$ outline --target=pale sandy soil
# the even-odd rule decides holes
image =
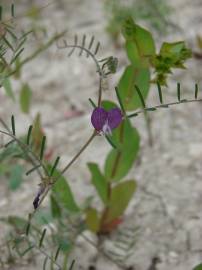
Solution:
[[[151,262],[152,257],[157,256],[161,259],[157,269],[164,270],[189,270],[202,260],[202,214],[201,210],[202,198],[202,107],[200,103],[176,106],[168,110],[160,110],[151,114],[154,143],[153,147],[148,146],[144,117],[134,118],[133,123],[140,131],[142,139],[141,146],[140,160],[132,169],[127,178],[135,178],[138,183],[138,190],[127,211],[124,223],[120,229],[124,231],[126,227],[135,232],[134,228],[139,228],[136,238],[136,243],[132,251],[132,255],[125,263],[132,266],[137,270],[147,270]],[[32,117],[39,111],[42,115],[42,121],[48,136],[48,144],[55,149],[56,153],[62,156],[61,165],[66,163],[82,145],[91,133],[90,116],[91,108],[88,101],[89,96],[96,100],[98,84],[93,63],[88,60],[72,56],[71,60],[66,57],[67,51],[58,50],[56,46],[52,46],[49,50],[23,68],[23,80],[29,82],[33,90],[33,104],[31,112]],[[88,36],[93,34],[102,44],[100,57],[115,55],[120,59],[120,63],[117,74],[108,80],[109,89],[103,94],[106,98],[115,96],[112,92],[124,68],[126,61],[124,53],[121,49],[115,49],[109,37],[105,31],[105,19],[102,5],[102,1],[94,0],[79,1],[71,0],[59,2],[55,5],[44,10],[42,20],[51,32],[68,29],[67,39],[71,39],[74,33],[80,34],[84,33]],[[72,188],[80,203],[88,195],[95,193],[90,184],[90,176],[86,166],[86,161],[96,161],[103,167],[105,154],[109,151],[109,147],[100,136],[91,144],[89,148],[70,169],[66,174]],[[165,40],[171,41],[185,39],[194,47],[194,39],[196,34],[201,34],[202,16],[202,2],[195,0],[172,0],[171,3],[176,11],[172,18],[183,30],[182,32],[172,31]],[[15,193],[8,191],[5,178],[0,180],[0,217],[14,214],[23,216],[28,214],[32,207],[32,199],[37,189],[38,179],[26,178],[21,188]],[[175,99],[175,90],[177,81],[181,82],[183,91],[187,97],[191,96],[195,82],[202,83],[201,76],[202,72],[201,61],[191,60],[188,64],[188,70],[178,72],[169,83],[169,87],[164,94],[169,101]],[[21,114],[17,104],[14,104],[0,92],[0,113],[3,118],[9,120],[10,115],[15,113],[19,133],[23,132],[32,119]],[[87,243],[79,238],[79,247],[76,251],[74,257],[78,258],[75,269],[87,269],[98,253]],[[57,119],[63,118],[64,113],[70,109],[72,104],[85,113],[79,117],[66,121]],[[100,254],[95,265],[98,270],[119,269]],[[115,250],[114,243],[118,236],[116,231],[112,237],[104,242],[105,248]],[[153,87],[147,103],[156,104],[157,100]],[[41,269],[31,265],[24,268],[15,266],[9,269]],[[0,234],[2,239],[6,228],[1,224]],[[19,83],[13,82],[17,93]],[[26,10],[26,0],[23,6]],[[40,4],[44,1],[36,1]]]

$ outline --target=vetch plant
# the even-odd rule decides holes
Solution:
[[[10,13],[8,18],[6,18],[5,7],[1,5],[0,8],[0,89],[5,91],[5,93],[15,104],[18,100],[21,112],[26,114],[29,116],[32,99],[33,90],[30,83],[23,81],[21,74],[25,65],[36,58],[40,54],[51,46],[56,40],[64,35],[65,31],[59,33],[55,33],[48,41],[44,42],[42,40],[39,46],[33,50],[25,58],[24,54],[30,45],[30,38],[36,33],[37,29],[32,29],[28,31],[20,30],[17,22],[22,16],[16,15],[15,5],[13,3],[10,7]],[[5,175],[9,175],[9,186],[11,190],[15,190],[19,188],[22,182],[24,171],[24,166],[20,163],[16,164],[15,162],[21,154],[18,148],[14,145],[9,149],[4,149],[0,156],[1,163],[0,170],[0,174]],[[36,115],[33,125],[33,148],[39,148],[38,143],[43,135],[42,129],[40,125],[40,116]],[[13,89],[11,77],[19,81],[20,85],[19,88],[19,97]],[[42,6],[38,11],[44,8]]]
[[[99,61],[97,55],[101,43],[95,43],[94,36],[88,41],[85,34],[80,41],[76,35],[73,44],[68,44],[64,39],[62,45],[58,44],[58,48],[65,49],[70,49],[69,56],[77,52],[79,56],[84,55],[91,58],[95,64],[99,80],[98,87],[98,98],[96,104],[93,100],[89,99],[92,106],[91,118],[89,124],[93,129],[89,138],[81,148],[63,168],[59,169],[59,155],[52,164],[44,158],[46,147],[46,136],[41,134],[36,148],[34,137],[34,125],[29,125],[24,141],[17,136],[15,116],[11,116],[11,126],[7,125],[3,119],[0,120],[4,127],[0,132],[10,138],[5,147],[9,148],[16,144],[21,153],[20,157],[32,165],[26,173],[27,177],[35,171],[40,179],[39,188],[29,205],[33,204],[33,212],[29,214],[29,218],[23,232],[29,237],[29,229],[35,217],[40,211],[41,205],[46,197],[50,192],[50,200],[51,216],[58,224],[58,234],[67,230],[65,220],[77,217],[76,222],[72,222],[75,228],[79,225],[78,235],[87,229],[98,235],[99,240],[102,235],[108,235],[122,223],[124,214],[136,190],[137,186],[135,179],[128,179],[127,176],[135,161],[139,152],[140,144],[140,137],[138,132],[131,122],[131,118],[144,114],[147,118],[149,113],[159,109],[164,109],[174,105],[202,101],[198,96],[199,89],[196,83],[192,99],[183,99],[180,84],[177,84],[177,100],[170,103],[165,103],[161,85],[166,85],[167,76],[173,68],[184,68],[184,61],[190,57],[191,53],[186,47],[184,42],[170,43],[164,43],[160,52],[156,54],[154,41],[150,32],[135,24],[130,18],[124,21],[123,30],[126,43],[126,51],[131,64],[126,67],[115,90],[117,98],[116,102],[103,99],[103,81],[111,74],[115,73],[117,65],[117,58],[110,56]],[[91,182],[95,189],[102,204],[101,210],[94,207],[90,197],[83,204],[79,206],[64,175],[78,158],[87,148],[95,137],[103,134],[112,148],[106,157],[104,168],[100,169],[99,165],[94,162],[86,163],[91,174]],[[157,94],[159,98],[159,105],[147,107],[146,101],[151,81],[157,83]],[[56,243],[61,247],[64,233],[61,238],[57,237]],[[39,242],[41,247],[46,234],[44,230]],[[45,256],[45,270],[47,260],[52,261],[53,256]],[[151,78],[151,68],[154,68],[154,78]],[[72,241],[70,250],[75,243],[76,235]],[[101,250],[108,259],[108,254]],[[63,268],[56,264],[59,269]],[[100,252],[99,247],[94,244]]]
[[[118,92],[124,106],[127,111],[132,111],[141,107],[145,108],[146,99],[149,94],[151,83],[157,84],[159,89],[162,86],[166,86],[168,77],[173,71],[173,69],[184,69],[185,67],[184,62],[191,57],[191,50],[187,48],[184,41],[182,41],[171,43],[164,42],[161,47],[159,53],[156,53],[156,47],[153,36],[149,31],[134,23],[134,21],[130,17],[123,21],[122,30],[125,41],[125,49],[129,61],[129,65],[125,69],[118,84]],[[146,110],[144,114],[149,137],[149,144],[152,145],[153,143],[151,123],[151,120]],[[141,90],[141,98],[139,98],[139,89]],[[136,91],[134,91],[134,85],[136,85]]]

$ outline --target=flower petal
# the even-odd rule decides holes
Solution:
[[[122,119],[122,114],[120,109],[118,108],[115,108],[111,109],[108,113],[108,124],[111,129],[114,129],[115,128],[121,123]]]
[[[107,119],[108,114],[103,108],[99,107],[94,109],[92,114],[91,117],[91,122],[93,126],[97,131],[101,131]]]
[[[40,198],[40,196],[38,193],[33,202],[34,209],[37,209],[38,207],[39,202]]]

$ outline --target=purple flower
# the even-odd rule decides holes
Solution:
[[[122,119],[122,114],[120,109],[118,108],[114,108],[109,111],[107,111],[104,109],[100,107],[98,107],[94,109],[91,116],[91,122],[93,126],[98,132],[102,132],[105,134],[111,134],[111,130],[117,127],[121,123]]]
[[[39,202],[40,198],[40,196],[38,193],[33,202],[34,209],[37,209],[38,207]]]
[[[35,211],[37,209],[39,204],[40,198],[40,197],[44,191],[45,189],[44,185],[43,184],[39,184],[40,186],[39,191],[37,193],[36,197],[34,199],[33,204]]]

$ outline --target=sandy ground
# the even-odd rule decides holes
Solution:
[[[202,109],[201,104],[187,104],[151,113],[154,142],[153,148],[148,146],[148,139],[144,121],[141,116],[133,120],[134,124],[141,133],[141,150],[139,162],[135,164],[127,178],[135,178],[138,183],[138,189],[127,211],[124,224],[120,227],[120,231],[130,230],[131,237],[135,236],[136,241],[131,253],[130,258],[125,261],[126,265],[133,266],[135,270],[147,270],[154,256],[158,256],[161,260],[157,268],[161,270],[181,270],[190,269],[202,260],[202,187],[201,183],[202,171]],[[74,56],[68,60],[66,50],[58,50],[56,46],[52,46],[49,50],[23,68],[22,81],[28,81],[33,90],[33,104],[30,117],[21,114],[17,104],[14,104],[0,92],[0,115],[9,121],[9,116],[15,112],[17,124],[17,132],[22,133],[38,110],[42,115],[42,121],[48,137],[48,144],[55,149],[56,153],[62,156],[61,167],[74,155],[91,133],[90,116],[91,108],[88,101],[89,97],[96,99],[98,84],[93,63],[88,60]],[[102,44],[100,57],[115,55],[120,59],[117,75],[109,78],[108,89],[104,94],[106,98],[115,96],[112,92],[126,64],[126,60],[123,50],[114,47],[110,38],[104,30],[106,22],[103,10],[102,1],[94,0],[78,1],[60,1],[55,5],[44,10],[42,20],[51,32],[68,29],[67,39],[72,38],[72,34],[76,33],[80,35],[84,33],[88,36],[94,35]],[[100,136],[91,144],[89,148],[70,169],[66,175],[74,192],[80,202],[94,191],[90,184],[90,177],[86,167],[86,161],[96,161],[103,167],[105,154],[109,151],[109,147]],[[170,41],[186,39],[189,44],[194,46],[193,40],[196,34],[201,34],[202,16],[202,1],[173,0],[170,1],[174,8],[173,20],[182,28],[182,32],[173,31],[165,39]],[[27,215],[32,207],[31,202],[37,189],[38,179],[26,178],[20,190],[14,193],[8,191],[5,179],[0,180],[0,217],[13,214]],[[201,83],[202,70],[200,61],[192,60],[188,62],[188,70],[178,72],[169,82],[169,89],[165,90],[165,95],[168,100],[175,99],[176,81],[181,82],[183,91],[187,97],[191,97],[195,82]],[[75,269],[87,269],[94,260],[97,253],[89,244],[78,238],[79,247],[76,251],[74,257],[78,258]],[[61,120],[66,111],[70,110],[72,104],[85,113],[81,116],[67,121]],[[96,269],[119,269],[115,265],[101,255],[96,260]],[[117,250],[115,244],[119,236],[119,232],[115,232],[110,239],[106,239],[103,244],[106,250]],[[157,98],[153,87],[147,104],[156,104]],[[21,268],[16,266],[10,269],[36,269],[36,266]],[[17,93],[19,89],[19,82],[13,82]],[[5,229],[0,223],[2,236]],[[23,5],[26,10],[26,0]]]

